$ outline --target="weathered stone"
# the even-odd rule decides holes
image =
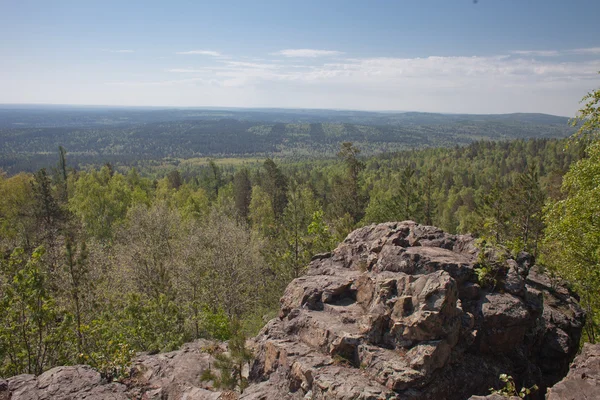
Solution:
[[[13,377],[8,380],[8,388],[12,397],[7,397],[13,400],[70,400],[77,399],[100,400],[125,400],[129,398],[126,394],[126,386],[118,383],[103,384],[99,373],[88,366],[77,366],[57,367],[45,372],[37,378],[32,375],[21,375]]]
[[[600,345],[591,345],[586,343],[583,348],[581,354],[576,357],[566,377],[548,390],[547,400],[569,400],[592,399],[600,399]]]
[[[280,318],[271,321],[255,339],[258,352],[250,377],[260,387],[273,387],[272,380],[289,391],[278,391],[279,398],[351,398],[351,392],[361,385],[364,389],[353,394],[370,393],[383,398],[416,399],[463,399],[475,394],[487,394],[502,373],[510,374],[519,382],[531,385],[538,384],[543,392],[547,386],[556,382],[576,351],[584,315],[568,291],[554,291],[547,287],[542,274],[534,270],[532,257],[521,253],[516,261],[502,251],[486,255],[500,270],[498,285],[491,291],[480,286],[474,271],[478,258],[478,251],[473,237],[450,235],[438,229],[407,221],[367,226],[351,233],[330,255],[313,258],[306,275],[290,283],[283,297]],[[251,385],[252,398],[257,398],[257,389]]]
[[[129,399],[152,400],[180,400],[187,399],[216,400],[221,398],[221,392],[216,392],[201,384],[200,375],[213,359],[206,351],[206,347],[212,344],[207,340],[185,344],[179,351],[153,355],[142,355],[134,360],[130,378],[121,383],[103,381],[99,373],[88,366],[73,366],[53,368],[36,377],[32,375],[21,375],[9,378],[4,387],[0,383],[0,400],[4,395],[7,400],[73,400],[77,399],[96,400],[125,400]]]

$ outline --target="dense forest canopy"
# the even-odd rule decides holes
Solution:
[[[297,158],[334,157],[341,143],[347,141],[353,142],[364,155],[418,148],[463,145],[479,140],[502,140],[536,138],[564,138],[573,132],[567,118],[541,114],[473,115],[419,113],[384,113],[349,111],[305,110],[220,110],[195,109],[189,110],[168,109],[33,107],[22,108],[2,106],[0,110],[0,167],[10,173],[25,171],[31,172],[54,163],[53,155],[59,145],[69,149],[71,166],[76,167],[110,162],[114,165],[137,166],[147,165],[152,162],[166,162],[174,166],[182,159],[205,157],[274,157]]]
[[[555,275],[569,277],[583,297],[589,314],[587,340],[596,341],[598,324],[597,311],[597,239],[596,204],[598,152],[594,127],[578,140],[558,139],[571,132],[553,117],[524,115],[516,117],[413,115],[415,125],[368,125],[334,122],[257,123],[241,119],[211,119],[163,122],[157,121],[99,127],[2,127],[3,164],[11,171],[0,176],[0,376],[41,372],[53,366],[71,363],[87,363],[99,369],[107,378],[120,378],[135,351],[165,351],[198,337],[225,339],[255,333],[277,308],[278,299],[288,282],[301,275],[313,255],[329,251],[354,228],[370,223],[409,219],[457,233],[471,233],[480,238],[482,246],[500,246],[516,254],[525,250],[539,257]],[[194,145],[236,155],[235,147],[252,149],[243,154],[263,154],[252,163],[225,166],[212,157],[200,168],[179,168],[166,164],[160,171],[142,162],[141,168],[127,167],[127,154],[153,158],[195,156]],[[269,158],[269,153],[302,148],[327,148],[332,157],[319,159]],[[46,154],[52,165],[34,172],[14,170],[27,158]],[[581,254],[570,246],[583,231],[587,263],[572,264]],[[405,147],[402,131],[424,149],[391,151],[393,140]],[[93,165],[97,155],[112,154],[119,168],[111,163]],[[72,161],[87,152],[91,158],[85,170]],[[445,123],[423,124],[422,119],[449,119]],[[577,267],[565,272],[557,260]],[[481,269],[482,286],[492,272]],[[587,225],[579,223],[582,215],[590,217]]]

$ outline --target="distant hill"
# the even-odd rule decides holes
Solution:
[[[71,162],[99,164],[106,162],[125,164],[142,160],[160,160],[166,158],[216,157],[231,156],[333,157],[342,141],[353,141],[365,155],[414,148],[464,145],[476,140],[505,140],[525,138],[564,138],[574,131],[568,124],[568,118],[543,114],[511,114],[491,115],[445,114],[411,112],[393,113],[354,111],[286,109],[171,109],[108,107],[28,106],[0,106],[0,167],[6,171],[31,170],[55,163],[55,155],[59,144],[68,150]]]
[[[44,105],[0,105],[0,127],[51,127],[112,125],[191,120],[222,119],[232,119],[257,122],[308,123],[330,122],[381,125],[402,123],[411,124],[435,124],[464,121],[506,121],[531,123],[543,125],[566,124],[569,118],[545,114],[530,113],[496,114],[451,114],[416,112],[376,112],[345,110],[299,109],[285,109],[269,108],[259,109],[187,108],[121,107]]]

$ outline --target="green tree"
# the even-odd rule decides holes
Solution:
[[[538,243],[543,231],[542,210],[545,200],[545,195],[541,188],[539,181],[539,175],[536,167],[532,166],[522,173],[517,176],[510,193],[512,197],[511,201],[512,215],[512,224],[515,231],[511,241],[520,243],[520,247],[536,256],[537,252]]]
[[[252,188],[248,169],[242,168],[235,173],[234,178],[234,195],[235,207],[239,217],[245,220],[248,218],[250,204],[252,196]]]
[[[398,217],[393,219],[404,220],[419,220],[421,205],[421,200],[419,196],[418,188],[415,175],[416,170],[411,166],[406,166],[402,171],[397,189],[397,194],[394,195],[391,200]]]
[[[69,201],[69,209],[80,219],[89,235],[102,240],[110,240],[113,236],[115,226],[121,224],[124,220],[132,201],[132,190],[124,176],[118,173],[111,174],[110,170],[105,166],[101,170],[81,174],[75,185],[74,195]]]
[[[307,230],[310,246],[310,254],[313,255],[330,251],[335,247],[336,243],[332,235],[329,227],[324,219],[324,211],[318,208],[312,215],[310,223]]]
[[[581,296],[581,301],[588,314],[586,329],[588,342],[596,343],[599,334],[600,314],[600,203],[600,141],[589,145],[587,152],[588,157],[574,164],[564,178],[562,189],[565,194],[565,199],[552,204],[546,209],[545,220],[547,226],[545,244],[546,251],[545,261],[563,277],[575,285],[576,289]]]
[[[178,190],[183,183],[180,172],[176,169],[169,172],[166,177],[168,181],[169,187],[169,188]]]
[[[275,219],[279,219],[282,215],[287,203],[287,180],[284,174],[273,160],[268,157],[263,164],[266,174],[263,178],[262,183],[263,190],[268,194]]]
[[[248,365],[253,358],[253,353],[245,346],[246,339],[242,331],[240,321],[234,320],[232,324],[233,333],[228,343],[228,353],[218,352],[212,352],[215,358],[214,367],[218,372],[217,374],[209,368],[204,371],[200,379],[204,381],[212,381],[216,388],[234,390],[238,388],[241,394],[247,388],[248,384],[247,380],[243,375],[244,366]]]
[[[43,258],[44,248],[39,246],[32,254],[30,258],[26,259],[23,249],[16,249],[8,261],[2,263],[2,274],[5,278],[0,291],[0,376],[9,376],[25,373],[38,375],[50,367],[71,361],[69,349],[71,339],[68,335],[72,318],[67,314],[62,312],[49,292]]]
[[[434,200],[435,180],[431,169],[427,169],[427,172],[423,180],[422,186],[423,188],[423,223],[426,225],[433,225],[433,221],[436,210],[436,206]]]
[[[585,330],[588,341],[594,343],[598,340],[600,323],[600,200],[600,107],[600,88],[584,97],[583,101],[588,101],[578,114],[577,119],[582,125],[575,138],[587,137],[591,141],[586,151],[587,156],[571,166],[570,170],[565,174],[562,186],[564,198],[547,206],[544,219],[547,226],[545,244],[545,262],[563,277],[572,283],[581,297],[581,301],[588,314]]]
[[[34,213],[37,219],[39,227],[45,232],[46,237],[51,239],[56,237],[59,226],[63,219],[63,213],[54,195],[51,181],[46,171],[43,167],[34,175],[34,179],[32,183],[33,192],[35,203]]]
[[[163,202],[153,204],[150,208],[140,205],[133,207],[128,214],[127,223],[124,229],[119,236],[119,241],[116,247],[118,252],[120,262],[128,267],[128,277],[134,284],[138,293],[142,293],[158,302],[161,296],[166,296],[168,300],[174,300],[176,287],[174,280],[177,274],[180,261],[179,255],[185,232],[179,213],[171,209]]]
[[[583,138],[590,137],[597,141],[600,134],[600,88],[585,95],[581,101],[581,103],[585,103],[583,108],[579,110],[575,118],[571,121],[573,126],[579,126],[579,131],[573,136],[576,138]]]
[[[62,202],[67,202],[68,191],[67,184],[68,180],[68,176],[66,158],[66,150],[60,145],[58,149],[59,151],[59,161],[58,170],[60,175],[59,184],[58,183],[59,189],[59,197]]]
[[[13,247],[23,247],[29,250],[34,246],[35,236],[37,229],[36,219],[34,213],[36,206],[33,189],[32,180],[32,175],[21,173],[8,178],[6,178],[0,175],[0,249],[10,252]]]
[[[214,193],[214,197],[217,198],[219,194],[219,190],[222,184],[222,174],[221,170],[214,160],[210,159],[208,164],[209,166],[209,180],[211,189],[210,193]]]
[[[358,157],[360,150],[350,142],[343,142],[337,155],[344,163],[345,172],[343,177],[334,181],[334,194],[333,194],[336,212],[336,217],[341,217],[347,213],[352,219],[354,223],[358,222],[364,215],[365,198],[362,194],[359,182],[359,176],[365,165]]]
[[[82,354],[84,347],[84,305],[85,297],[90,295],[91,287],[91,282],[89,274],[88,259],[88,253],[85,241],[78,245],[74,240],[73,235],[68,235],[65,239],[65,263],[64,267],[66,275],[68,279],[67,290],[69,296],[72,304],[77,341],[77,353]]]
[[[249,207],[249,219],[254,230],[258,232],[264,237],[270,237],[274,235],[276,227],[275,221],[275,217],[269,196],[260,186],[254,186],[252,189],[252,195]]]
[[[506,195],[505,188],[499,180],[496,180],[489,191],[483,195],[482,201],[478,211],[482,218],[483,223],[482,232],[486,236],[493,239],[497,243],[504,243],[508,236],[508,229],[509,213],[507,207]]]
[[[317,211],[317,205],[313,194],[310,188],[301,186],[293,181],[288,192],[288,203],[284,211],[282,222],[282,231],[280,235],[283,248],[278,261],[285,266],[285,278],[286,284],[293,279],[299,277],[309,261],[312,255],[308,234],[308,228],[311,222],[313,214]]]

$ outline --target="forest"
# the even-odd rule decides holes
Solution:
[[[226,339],[253,334],[276,312],[282,291],[291,280],[301,275],[313,255],[332,250],[351,230],[369,223],[408,219],[456,233],[471,233],[480,239],[482,246],[501,246],[515,254],[527,250],[557,278],[569,279],[588,313],[585,341],[597,341],[600,301],[598,206],[600,166],[600,147],[597,136],[600,120],[597,107],[600,90],[587,96],[588,105],[579,113],[579,134],[569,139],[550,138],[490,137],[456,143],[456,132],[446,137],[453,147],[439,147],[439,141],[426,148],[371,155],[359,135],[387,135],[400,127],[363,132],[356,126],[316,124],[306,125],[305,135],[330,137],[334,125],[347,129],[338,141],[325,142],[336,148],[334,159],[274,159],[266,155],[264,162],[225,168],[212,158],[201,168],[183,171],[173,167],[160,176],[137,168],[107,164],[83,169],[71,162],[71,151],[82,152],[100,130],[92,128],[82,135],[47,137],[12,127],[2,135],[26,135],[27,141],[2,139],[3,151],[21,151],[16,144],[40,151],[56,140],[65,140],[49,155],[55,165],[32,172],[11,170],[0,175],[0,377],[24,373],[38,374],[54,366],[78,363],[90,364],[111,379],[120,378],[134,353],[169,351],[194,338]],[[140,146],[149,146],[140,156],[174,154],[182,157],[189,146],[179,140],[192,122],[154,123],[142,128],[128,128],[132,137],[148,131],[156,140],[123,141],[121,148],[135,154]],[[264,131],[265,142],[255,141],[257,148],[275,143],[272,138],[289,136],[288,125],[275,124]],[[249,132],[247,122],[230,120],[231,132]],[[172,137],[160,138],[174,123],[182,129]]]
[[[108,162],[115,166],[144,168],[157,163],[165,163],[175,168],[182,160],[201,157],[276,158],[303,160],[307,159],[334,158],[342,142],[353,142],[365,156],[410,149],[463,145],[479,140],[504,140],[534,138],[563,138],[573,133],[567,118],[541,114],[467,115],[419,113],[376,113],[344,111],[288,110],[257,111],[249,110],[178,110],[78,108],[7,108],[0,109],[0,168],[9,173],[24,171],[32,172],[55,163],[55,152],[59,145],[69,150],[70,166],[80,169]]]

